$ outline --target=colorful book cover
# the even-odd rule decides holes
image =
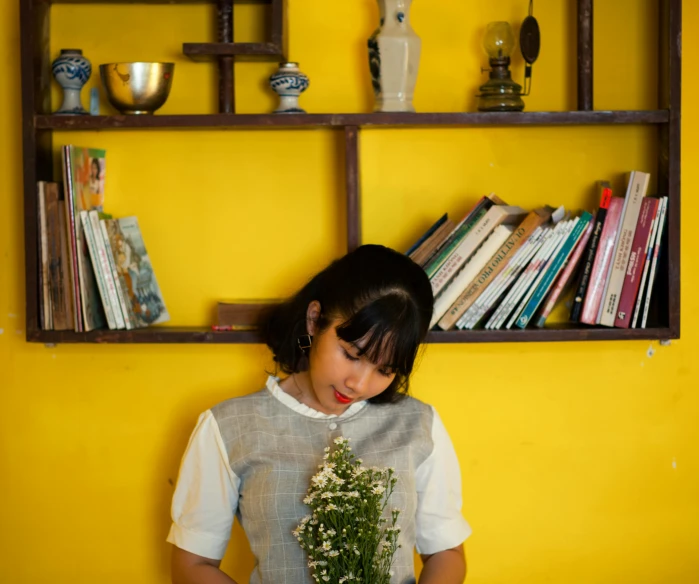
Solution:
[[[67,167],[69,171],[67,192],[72,208],[71,226],[75,235],[75,245],[82,309],[83,327],[85,331],[106,327],[106,319],[95,274],[93,268],[80,216],[80,211],[102,210],[104,201],[104,188],[105,150],[83,148],[74,146],[66,146],[63,153],[67,158]]]
[[[598,181],[597,186],[600,196],[600,201],[594,224],[593,231],[588,245],[584,253],[585,255],[576,292],[574,297],[569,320],[572,322],[579,322],[581,315],[584,301],[589,284],[594,262],[613,192],[610,183],[606,181]]]
[[[550,290],[558,276],[560,274],[578,242],[585,232],[589,223],[592,219],[592,215],[588,212],[584,211],[579,218],[574,218],[571,230],[558,251],[554,256],[550,264],[543,273],[531,297],[519,315],[516,323],[519,328],[525,328],[533,317],[536,311]]]
[[[107,286],[102,268],[98,246],[89,217],[88,211],[81,211],[79,215],[83,230],[83,235],[87,243],[93,270],[95,275],[107,322],[109,329],[114,329],[118,328],[115,319],[114,308],[110,301]]]
[[[646,197],[643,201],[635,232],[623,286],[614,325],[620,328],[629,328],[631,323],[636,299],[645,262],[646,253],[653,225],[659,205],[659,198]]]
[[[169,321],[169,316],[146,249],[136,217],[128,217],[120,219],[105,221],[111,250],[116,266],[122,291],[130,306],[129,319],[138,328]]]
[[[543,207],[531,211],[519,225],[501,248],[493,256],[481,272],[469,283],[439,322],[439,327],[443,330],[448,330],[454,327],[457,321],[468,309],[495,278],[506,266],[521,246],[525,243],[535,230],[550,219],[553,209]]]
[[[496,310],[501,299],[504,299],[506,294],[521,272],[529,263],[542,243],[546,232],[551,229],[547,227],[539,227],[522,246],[508,264],[507,268],[501,272],[487,288],[486,290],[466,312],[457,323],[457,327],[463,329],[473,329],[488,312]]]
[[[595,222],[593,218],[588,224],[582,237],[576,245],[573,254],[565,266],[560,276],[555,282],[555,286],[549,295],[536,321],[536,326],[540,328],[544,326],[547,319],[550,315],[559,299],[570,282],[581,260],[593,231]]]
[[[560,232],[556,234],[552,241],[542,260],[530,273],[528,281],[525,281],[521,289],[515,302],[516,307],[510,315],[505,327],[510,329],[537,289],[545,274],[569,235],[575,224],[580,219],[576,218],[564,220]]]
[[[667,205],[667,197],[661,197],[656,215],[652,224],[651,233],[646,250],[646,259],[641,278],[639,289],[637,296],[631,328],[637,328],[638,321],[640,313],[646,293],[646,287],[647,277],[650,267],[657,235],[658,228],[663,212],[664,207]]]
[[[429,278],[433,277],[473,227],[493,205],[506,205],[506,203],[492,192],[487,196],[482,197],[457,225],[447,239],[440,247],[437,252],[426,264],[424,268]]]
[[[646,328],[650,305],[657,274],[656,269],[659,257],[661,247],[663,243],[663,234],[667,211],[668,200],[665,196],[664,201],[658,221],[657,231],[654,246],[652,260],[645,296],[641,328]]]
[[[610,273],[605,288],[600,318],[600,324],[610,327],[614,326],[632,245],[642,202],[647,192],[650,179],[650,174],[634,170],[630,175],[619,232],[614,250]]]
[[[616,239],[619,228],[624,201],[622,197],[612,197],[598,247],[593,266],[580,320],[584,324],[594,325],[598,323],[597,317],[602,304],[605,284],[611,263]]]

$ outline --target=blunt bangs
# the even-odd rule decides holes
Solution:
[[[400,377],[407,377],[411,373],[423,335],[420,326],[420,320],[415,311],[415,306],[403,293],[395,292],[381,297],[367,304],[346,321],[336,327],[336,335],[347,343],[357,343],[364,340],[358,353],[367,357],[372,363],[390,368]]]

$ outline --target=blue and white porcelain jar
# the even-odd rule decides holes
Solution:
[[[52,72],[54,77],[63,90],[63,102],[59,110],[54,113],[58,114],[79,115],[89,115],[88,111],[83,108],[80,97],[80,91],[91,76],[92,69],[90,61],[82,55],[82,51],[78,49],[62,49],[58,58],[52,62]]]
[[[301,93],[307,89],[309,85],[309,80],[307,76],[299,70],[298,63],[289,62],[285,63],[281,63],[279,69],[271,76],[269,80],[271,88],[280,96],[280,102],[278,107],[274,113],[307,113],[298,106],[298,100]]]

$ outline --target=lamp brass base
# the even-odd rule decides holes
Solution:
[[[525,105],[521,95],[522,87],[518,84],[509,78],[492,78],[479,88],[481,92],[478,96],[478,111],[487,112],[520,112],[524,110]]]

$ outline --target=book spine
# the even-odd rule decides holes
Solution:
[[[424,268],[430,279],[441,266],[448,256],[458,244],[458,242],[464,236],[475,222],[477,216],[482,216],[491,207],[495,204],[492,195],[482,197],[469,211],[453,229],[445,240],[437,249],[434,255],[425,262]]]
[[[530,282],[523,290],[523,295],[520,296],[519,303],[511,314],[506,326],[508,330],[515,324],[521,313],[527,305],[544,277],[551,263],[556,257],[569,235],[574,223],[580,219],[578,218],[567,220],[550,251],[544,259],[532,274]]]
[[[640,283],[639,290],[637,296],[631,328],[636,328],[643,304],[643,300],[645,296],[647,278],[651,263],[659,224],[663,206],[666,204],[666,198],[661,196],[659,203],[658,211],[652,225],[651,233],[645,253],[646,258]]]
[[[636,171],[632,173],[626,198],[628,200],[622,217],[621,226],[614,251],[612,265],[604,297],[602,313],[599,323],[604,326],[613,327],[614,325],[632,245],[643,199],[647,191],[649,180],[649,174]]]
[[[542,274],[540,281],[531,297],[520,314],[516,324],[520,328],[526,328],[541,303],[548,293],[555,280],[560,273],[573,250],[587,228],[587,226],[592,218],[588,212],[584,212],[581,217],[576,217],[573,221],[571,230],[569,234],[564,240],[560,248],[550,263]]]
[[[497,329],[502,326],[533,277],[533,273],[541,263],[546,255],[549,251],[551,246],[559,234],[564,222],[561,221],[546,232],[538,249],[529,262],[524,266],[522,271],[515,279],[512,287],[508,293],[486,325],[486,328],[493,329]]]
[[[125,329],[126,325],[117,292],[111,268],[111,266],[104,241],[100,224],[99,214],[95,209],[88,212],[92,236],[95,242],[99,260],[99,265],[98,278],[100,276],[106,288],[108,298],[113,314],[116,329]]]
[[[595,221],[590,221],[588,224],[582,237],[574,249],[573,254],[564,269],[557,281],[542,310],[536,322],[536,326],[540,328],[544,326],[547,318],[551,313],[561,295],[570,281],[575,271],[581,260],[590,238],[594,229]]]
[[[619,197],[613,197],[609,207],[594,262],[580,320],[583,324],[597,325],[597,315],[602,302],[602,298],[606,277],[611,260],[620,220],[623,203],[623,199]]]
[[[447,220],[448,216],[449,215],[445,214],[437,220],[406,252],[405,255],[411,257],[426,240]]]
[[[109,238],[105,220],[99,220],[99,227],[105,247],[105,250],[115,287],[119,305],[124,319],[124,323],[127,330],[131,330],[135,328],[135,324],[129,303],[124,291],[122,288]]]
[[[454,327],[457,321],[505,267],[531,235],[549,216],[533,210],[515,230],[505,243],[493,256],[480,273],[466,287],[439,322],[438,326],[443,330],[448,330]]]
[[[60,220],[58,206],[58,185],[54,183],[45,183],[45,204],[49,263],[48,268],[53,330],[68,330],[73,322],[68,322],[65,308],[61,237]]]
[[[614,326],[621,328],[629,328],[633,314],[633,310],[645,261],[646,253],[653,223],[658,209],[659,199],[646,197],[643,201],[636,228],[619,302]]]
[[[581,316],[584,300],[586,295],[595,258],[597,252],[607,213],[612,197],[612,190],[607,182],[600,183],[601,194],[599,208],[595,219],[593,231],[587,248],[585,252],[585,258],[578,285],[573,299],[573,303],[569,319],[572,322],[579,322]]]
[[[429,278],[432,280],[471,231],[482,219],[493,205],[491,201],[486,198],[482,205],[472,214],[472,216],[462,223],[448,239],[437,254],[430,260],[424,268]]]
[[[436,325],[465,287],[480,271],[488,260],[502,244],[506,241],[513,229],[509,227],[501,225],[494,229],[489,235],[471,259],[449,284],[441,295],[436,298],[430,328]]]
[[[37,188],[38,208],[38,230],[39,254],[40,310],[40,325],[43,330],[52,330],[51,315],[51,304],[49,278],[49,264],[46,211],[45,198],[46,182],[40,181]]]
[[[421,245],[419,249],[414,252],[410,257],[416,263],[420,265],[423,269],[429,260],[436,252],[439,246],[443,244],[443,242],[447,235],[454,227],[453,221],[447,220]]]
[[[92,264],[98,287],[109,329],[117,329],[116,324],[106,285],[100,267],[100,260],[97,246],[92,229],[88,212],[83,210],[79,212],[79,217],[83,229],[82,233],[86,240],[89,254]]]
[[[525,261],[532,257],[534,250],[544,231],[540,226],[523,244],[512,258],[505,269],[498,274],[493,281],[456,323],[457,328],[472,328],[477,324],[487,311],[505,292],[510,282],[523,266]]]
[[[76,332],[83,332],[84,328],[82,314],[82,300],[80,292],[80,287],[78,259],[77,223],[75,213],[75,197],[70,168],[70,146],[64,146],[62,159],[66,213],[66,226],[68,237],[68,245],[71,267],[70,274],[73,302],[74,324]]]
[[[62,300],[66,317],[65,330],[74,329],[74,319],[73,288],[71,282],[71,275],[72,265],[70,261],[70,256],[67,230],[66,209],[65,200],[58,199],[58,217],[60,237],[61,276],[62,294]]]
[[[656,278],[656,269],[659,256],[667,211],[667,205],[668,201],[666,197],[659,220],[658,227],[652,260],[652,264],[650,269],[643,313],[641,328],[646,328],[647,320],[654,286]]]

